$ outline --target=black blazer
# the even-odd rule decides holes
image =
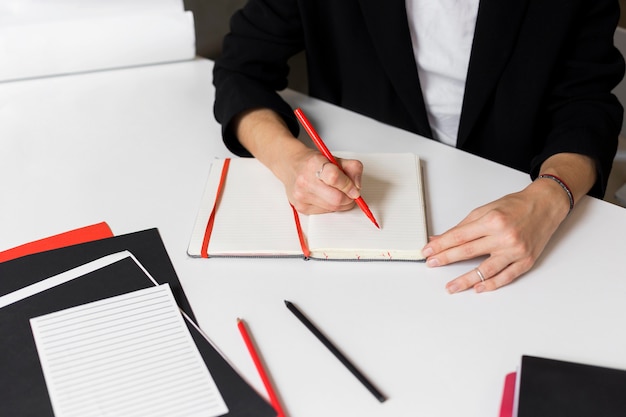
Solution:
[[[611,91],[624,75],[624,60],[613,45],[613,37],[619,16],[618,0],[481,0],[479,8],[456,147],[537,176],[542,161],[555,153],[571,152],[589,155],[597,161],[598,180],[590,194],[602,197],[617,147],[617,139],[622,123],[623,109]],[[281,114],[294,134],[299,130],[291,109],[275,92],[287,86],[288,58],[304,49],[306,54],[310,95],[427,137],[432,137],[412,50],[404,0],[251,0],[231,19],[231,31],[225,38],[221,57],[216,62],[213,79],[216,88],[215,115],[223,127],[224,140],[229,149],[240,155],[249,155],[229,130],[230,121],[238,112],[255,107],[269,107]]]

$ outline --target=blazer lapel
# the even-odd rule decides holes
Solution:
[[[369,31],[372,42],[394,88],[414,122],[419,132],[423,135],[431,137],[432,135],[428,120],[415,62],[408,24],[404,0],[387,0],[384,4],[377,0],[359,0],[365,21]]]
[[[465,90],[465,95],[460,122],[457,147],[461,147],[465,143],[481,112],[493,90],[512,52],[517,33],[526,9],[528,0],[513,0],[509,1],[495,0],[481,0],[479,8]]]

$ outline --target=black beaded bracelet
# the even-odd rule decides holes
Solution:
[[[538,178],[545,178],[553,180],[559,184],[567,194],[569,201],[569,210],[568,214],[573,209],[574,205],[574,198],[572,193],[569,187],[558,177],[554,175],[550,174],[543,174],[538,176]]]

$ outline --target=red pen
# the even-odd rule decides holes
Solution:
[[[296,108],[294,111],[295,115],[311,138],[318,149],[329,161],[343,171],[340,165],[328,149],[308,119],[300,108]],[[361,196],[354,200],[361,209],[376,227],[380,229],[380,227],[372,213]]]
[[[277,417],[286,417],[276,394],[273,388],[268,375],[263,366],[260,358],[255,348],[251,338],[247,330],[243,320],[238,318],[237,321],[237,325],[248,350],[269,396],[271,405],[277,411]]]

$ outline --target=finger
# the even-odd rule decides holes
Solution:
[[[499,274],[508,267],[510,266],[513,260],[503,256],[494,256],[492,255],[479,264],[477,267],[469,271],[449,282],[446,286],[448,292],[453,293],[463,291],[481,284],[484,284]]]
[[[482,292],[495,290],[511,283],[514,281],[530,269],[521,262],[515,262],[504,269],[496,275],[483,283],[479,283],[474,286],[474,290],[479,293]]]
[[[302,188],[295,189],[293,193],[294,201],[291,202],[298,212],[305,214],[318,214],[339,211],[345,211],[350,209],[354,206],[355,202],[339,190],[326,185],[317,180],[317,184],[306,189]]]
[[[482,271],[487,269],[484,266],[481,270],[481,264],[478,267],[471,270],[458,277],[451,281],[446,284],[446,290],[451,294],[464,291],[477,285],[482,284],[492,277],[485,272]]]
[[[345,159],[339,158],[338,161],[341,167],[345,174],[349,177],[356,187],[360,190],[363,170],[363,165],[361,161],[352,159]]]
[[[314,204],[301,204],[303,203],[295,204],[291,203],[298,213],[308,215],[312,215],[328,213],[333,211],[319,206]],[[339,211],[341,210],[334,210]]]
[[[441,236],[431,240],[423,252],[426,257],[426,266],[431,267],[435,267],[442,266],[461,261],[472,259],[481,256],[488,255],[498,248],[495,243],[495,238],[491,236],[481,236],[477,233],[460,236],[455,236],[447,241],[445,236]],[[431,248],[430,252],[427,248]]]
[[[478,257],[477,253],[484,254],[488,252],[479,251],[475,244],[456,251],[451,255],[444,256],[443,252],[454,248],[458,248],[462,245],[472,242],[484,236],[489,236],[485,227],[479,222],[474,222],[464,225],[458,225],[440,235],[431,238],[428,244],[423,247],[423,255],[430,259],[434,256],[441,259],[439,265],[443,265],[459,260],[470,259],[466,256],[473,254]],[[469,255],[462,256],[462,250],[466,250]],[[447,257],[447,261],[443,259]]]
[[[295,177],[293,184],[287,188],[287,195],[291,203],[298,212],[305,214],[318,214],[336,211],[343,211],[351,209],[354,205],[354,201],[341,191],[328,185],[324,182],[328,169],[336,169],[338,168],[322,155],[318,153],[313,152],[306,162],[306,169],[300,171]]]
[[[512,282],[531,268],[523,262],[518,262],[508,263],[500,257],[502,259],[497,259],[497,257],[490,257],[475,268],[449,282],[446,286],[446,288],[450,294],[463,291],[472,288],[477,292],[492,291],[508,284]]]
[[[335,188],[325,185],[317,190],[312,197],[312,203],[327,212],[346,211],[354,207],[355,201],[339,190]]]
[[[337,166],[333,164],[325,164],[322,170],[318,171],[319,173],[318,177],[323,183],[340,191],[353,200],[359,197],[361,194],[351,179]]]

